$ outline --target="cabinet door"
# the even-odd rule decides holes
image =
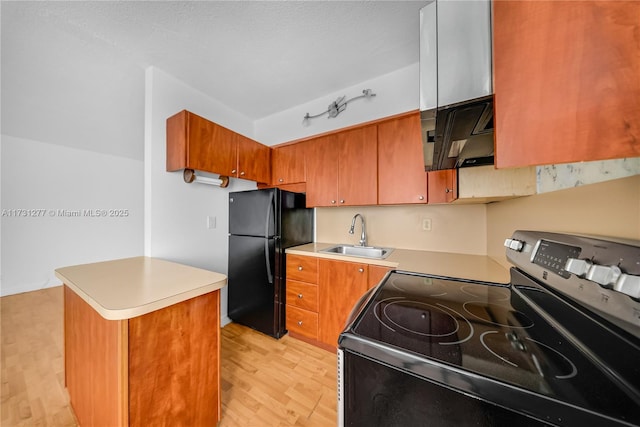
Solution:
[[[380,283],[388,271],[393,269],[390,267],[374,265],[369,265],[368,268],[369,272],[368,273],[368,288],[370,289],[374,287]]]
[[[237,147],[236,134],[230,130],[216,124],[190,112],[188,116],[187,149],[186,153],[187,161],[187,167],[192,169],[229,176],[236,176],[237,162]]]
[[[339,334],[343,331],[347,320],[355,304],[367,290],[368,264],[346,262],[324,259],[319,259],[319,303],[318,340],[328,345],[336,347]]]
[[[237,134],[238,154],[238,160],[237,177],[263,183],[269,183],[271,180],[271,151],[270,147],[264,145],[242,135]]]
[[[317,138],[304,143],[307,144],[306,166],[307,172],[307,184],[306,203],[308,207],[336,206],[338,199],[338,148],[336,139],[334,135],[328,135],[328,136]]]
[[[272,175],[273,179],[272,184],[277,185],[306,182],[305,165],[305,152],[306,144],[302,143],[298,143],[280,147],[273,150]]]
[[[493,8],[496,167],[510,167],[640,156],[640,54],[640,18],[640,2],[632,1],[494,1]]]
[[[378,204],[392,204],[427,203],[427,177],[424,166],[421,132],[421,126],[419,112],[409,116],[391,120],[378,124],[377,128],[378,138]]]
[[[286,304],[317,313],[318,309],[318,294],[317,285],[287,279],[286,284]]]
[[[144,427],[153,425],[214,426],[220,421],[220,295],[220,291],[215,291],[128,320],[128,361],[122,362],[128,377],[129,411],[129,427]],[[114,424],[106,422],[97,422],[89,425],[113,426]],[[100,389],[96,387],[88,394],[94,394]],[[96,402],[95,407],[101,407],[102,402]],[[94,342],[101,341],[95,336]]]
[[[338,154],[338,204],[344,206],[377,205],[377,126],[368,126],[366,127],[340,132],[335,135],[339,149]]]
[[[318,260],[316,257],[308,256],[303,256],[291,254],[286,254],[286,277],[293,280],[317,284],[318,266]]]
[[[190,113],[184,110],[166,119],[166,171],[170,172],[185,169],[187,166],[187,159],[186,155],[187,149],[187,125],[188,117]]]
[[[449,203],[456,199],[457,199],[457,174],[455,169],[444,170],[428,172],[428,204]]]
[[[318,321],[318,314],[314,312],[291,305],[287,305],[286,310],[287,308],[286,326],[289,332],[299,334],[315,340],[317,339]]]

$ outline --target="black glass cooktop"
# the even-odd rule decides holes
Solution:
[[[464,387],[473,390],[482,388],[473,384],[473,378],[481,377],[543,397],[551,401],[559,401],[640,426],[639,397],[625,382],[635,382],[636,378],[629,378],[610,372],[574,342],[575,338],[567,338],[548,322],[549,317],[532,308],[519,291],[515,291],[509,286],[464,281],[398,272],[393,272],[376,291],[373,297],[352,324],[350,333],[365,341],[381,343],[394,352],[402,352],[411,355],[411,360],[422,360],[421,364],[404,363],[399,368],[408,371],[423,369],[422,363],[438,366],[432,379],[447,384],[447,369],[466,374]],[[564,312],[566,322],[571,311],[559,306],[554,309]],[[448,386],[455,387],[462,377],[458,376]],[[638,374],[637,368],[627,376],[634,377]],[[527,292],[544,292],[531,287]],[[583,327],[578,320],[573,326]]]

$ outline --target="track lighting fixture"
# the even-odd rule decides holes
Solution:
[[[304,116],[302,124],[304,126],[308,126],[310,122],[310,119],[316,118],[326,114],[328,114],[328,118],[333,118],[337,116],[346,109],[348,103],[357,99],[364,98],[368,99],[372,97],[376,96],[371,89],[366,89],[362,91],[363,94],[347,100],[345,100],[346,96],[342,96],[328,106],[327,110],[315,115],[311,115],[308,113]]]

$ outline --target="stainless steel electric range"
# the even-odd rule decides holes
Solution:
[[[640,426],[640,241],[626,242],[543,232],[517,231],[505,243],[508,259],[512,263],[510,284],[499,284],[397,271],[390,272],[383,281],[360,301],[339,341],[339,424],[350,426],[620,426]]]

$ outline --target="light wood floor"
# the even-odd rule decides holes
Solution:
[[[336,358],[334,354],[286,336],[278,341],[235,323],[222,328],[221,357],[222,418],[220,427],[244,426],[336,426]],[[68,402],[68,395],[64,387],[62,286],[0,298],[1,347],[0,351],[1,387],[0,425],[4,427],[13,426],[76,426],[76,421]]]

